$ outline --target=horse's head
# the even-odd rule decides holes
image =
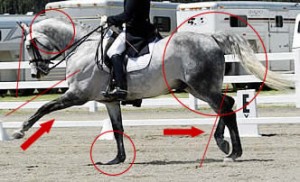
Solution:
[[[30,64],[31,68],[31,76],[34,78],[40,78],[45,75],[49,74],[49,66],[51,62],[51,57],[52,59],[53,55],[48,53],[50,53],[55,51],[59,51],[59,50],[55,45],[51,38],[50,38],[46,35],[40,32],[32,30],[31,35],[30,34],[30,30],[29,28],[26,24],[22,23],[20,25],[21,27],[24,31],[24,38],[25,36],[24,44],[29,57]]]

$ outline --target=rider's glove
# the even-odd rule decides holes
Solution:
[[[104,26],[107,22],[107,16],[104,15],[100,17],[100,26]]]

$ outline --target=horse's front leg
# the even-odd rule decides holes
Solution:
[[[82,98],[77,97],[76,95],[70,92],[66,93],[60,97],[54,100],[47,103],[37,110],[37,112],[33,115],[26,121],[25,121],[20,129],[14,132],[13,137],[15,139],[19,139],[24,137],[25,133],[25,131],[27,131],[41,118],[45,115],[51,113],[51,112],[63,109],[76,105],[81,105],[87,102],[87,100]]]
[[[120,104],[119,102],[114,102],[110,103],[106,103],[106,107],[111,121],[112,122],[112,126],[114,131],[119,131],[123,133],[124,129],[123,128],[121,111]],[[114,132],[114,135],[116,140],[118,152],[116,158],[111,161],[105,164],[108,165],[118,164],[125,161],[126,157],[124,145],[123,140],[123,134],[117,133],[119,132]]]

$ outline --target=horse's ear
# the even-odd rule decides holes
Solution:
[[[17,24],[18,24],[20,28],[24,30],[25,35],[29,34],[29,29],[28,25],[22,22],[17,22]]]

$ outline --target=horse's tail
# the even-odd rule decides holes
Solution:
[[[233,54],[237,55],[246,71],[254,75],[261,80],[265,79],[264,78],[266,69],[264,65],[259,62],[247,40],[242,37],[238,35],[222,33],[217,33],[212,35],[212,36],[216,41],[225,54]],[[268,69],[267,77],[265,81],[265,84],[272,88],[279,90],[292,88],[294,85],[293,81],[292,81],[282,78],[282,76],[276,73],[269,70]]]

